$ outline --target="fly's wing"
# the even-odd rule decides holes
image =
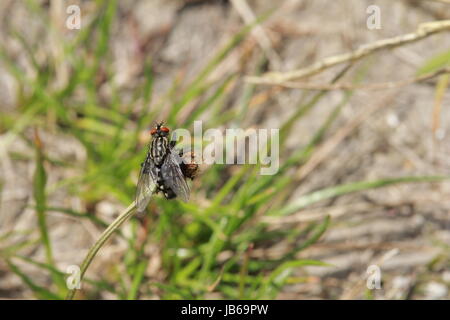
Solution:
[[[156,168],[153,163],[153,161],[148,157],[141,169],[141,170],[137,186],[136,196],[135,200],[137,212],[140,213],[144,211],[148,204],[152,195],[156,191],[156,186],[157,177]]]
[[[185,202],[189,201],[189,196],[190,192],[189,188],[180,168],[179,164],[182,160],[173,148],[168,153],[162,166],[161,169],[165,184],[172,189],[177,196]]]

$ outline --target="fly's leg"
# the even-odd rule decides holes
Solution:
[[[174,133],[171,138],[171,142],[170,140],[169,145],[170,149],[173,149],[175,146],[177,142],[177,138],[175,133]]]
[[[174,149],[177,142],[177,139],[176,134],[173,134],[173,135],[170,142],[169,141],[169,145],[170,149]],[[184,153],[183,149],[175,149],[175,151],[178,151],[178,155],[180,158],[183,157]]]
[[[171,199],[176,198],[176,194],[174,193],[172,189],[168,188],[163,191],[165,192],[163,192],[166,199]]]

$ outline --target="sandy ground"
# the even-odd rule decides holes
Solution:
[[[404,185],[342,197],[324,209],[320,206],[307,209],[288,219],[273,221],[273,228],[293,227],[304,221],[318,219],[325,214],[331,214],[334,223],[319,243],[302,252],[300,258],[320,259],[333,265],[329,268],[306,268],[299,271],[298,276],[307,276],[307,283],[288,285],[278,298],[299,299],[354,299],[363,297],[369,265],[380,266],[382,274],[382,289],[373,291],[375,297],[381,299],[406,298],[419,299],[430,298],[449,299],[450,274],[448,246],[450,242],[450,183]],[[439,127],[433,136],[432,121],[436,78],[426,82],[393,89],[375,90],[357,90],[344,107],[343,115],[334,127],[334,132],[344,127],[364,109],[379,108],[354,130],[311,175],[306,176],[290,198],[329,185],[353,181],[403,175],[446,175],[450,168],[450,108],[450,92],[445,93]],[[117,85],[133,87],[133,82],[140,74],[143,56],[151,56],[156,65],[155,93],[164,92],[181,71],[192,77],[204,64],[242,25],[242,17],[228,1],[155,1],[120,1],[120,23],[115,25],[112,46]],[[263,26],[272,45],[273,55],[269,65],[270,70],[285,71],[308,65],[325,57],[352,50],[366,43],[414,31],[420,23],[450,17],[450,6],[429,1],[355,0],[325,1],[286,1],[278,1],[280,8]],[[15,137],[6,149],[2,149],[0,177],[3,183],[0,212],[0,234],[16,229],[32,228],[37,225],[34,211],[26,207],[30,201],[33,161],[11,161],[7,152],[33,153],[30,147]],[[412,77],[427,59],[447,50],[450,44],[450,36],[448,31],[394,50],[384,51],[356,64],[368,70],[363,82],[374,83],[403,80]],[[50,215],[49,221],[58,266],[63,270],[73,261],[80,261],[101,230],[86,221],[82,222],[55,213]],[[0,29],[1,42],[17,53],[17,63],[26,65],[26,61],[8,30],[14,27],[22,30],[27,38],[33,39],[43,28],[28,15],[19,1],[2,1],[0,5],[0,21],[7,26]],[[248,119],[257,119],[258,125],[276,128],[293,114],[302,92],[298,90],[283,90],[251,108]],[[342,100],[344,93],[337,90],[322,100],[305,121],[298,122],[287,142],[291,150],[305,144],[331,109]],[[259,47],[258,38],[250,37],[217,71],[216,78],[233,69],[243,77],[252,71],[252,55],[243,64],[238,62],[249,47]],[[17,277],[7,272],[6,267],[0,259],[0,298],[28,298],[32,295]],[[49,139],[48,151],[66,159],[84,160],[83,148],[67,137],[58,136]],[[0,69],[0,112],[12,112],[16,107],[14,79]],[[103,268],[104,262],[118,259],[126,243],[117,240],[103,250],[92,266],[92,273]],[[366,27],[367,7],[374,3],[381,8],[381,30],[370,30]],[[100,216],[111,221],[122,207],[113,200],[105,200],[98,208]],[[67,205],[82,209],[83,205],[78,198],[58,197],[62,190],[52,196],[53,205]],[[248,1],[256,16],[273,6],[274,1]],[[327,83],[341,67],[337,67],[309,79],[313,83]],[[287,248],[280,244],[271,248],[253,252],[255,256],[275,256]],[[49,183],[72,174],[68,172],[50,173]],[[38,259],[44,257],[41,249],[24,253]],[[48,281],[38,270],[28,267],[37,279]],[[355,73],[353,69],[342,81],[349,82]],[[89,4],[83,1],[80,6],[89,13]],[[52,46],[51,35],[47,35],[48,51]],[[233,95],[241,89],[236,85],[229,94]],[[1,139],[5,140],[8,134],[2,131]],[[267,92],[268,87],[260,87],[260,92]]]

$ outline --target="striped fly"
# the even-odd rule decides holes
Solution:
[[[172,199],[177,197],[186,202],[188,201],[190,193],[189,187],[185,178],[193,178],[198,167],[195,163],[184,164],[183,159],[183,152],[175,149],[176,141],[170,141],[169,138],[170,129],[164,126],[162,122],[156,125],[150,132],[152,137],[147,155],[145,160],[141,165],[141,170],[137,186],[136,199],[136,207],[138,212],[144,211],[153,193],[161,192],[167,199]],[[195,165],[194,175],[191,169]]]

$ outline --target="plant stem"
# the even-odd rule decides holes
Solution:
[[[80,281],[82,281],[84,275],[87,269],[95,256],[100,249],[104,244],[117,229],[127,220],[131,217],[134,212],[135,206],[135,202],[134,202],[124,210],[107,228],[102,234],[95,244],[92,246],[82,264],[80,270]],[[66,296],[66,300],[72,300],[76,292],[76,289],[71,289]]]

